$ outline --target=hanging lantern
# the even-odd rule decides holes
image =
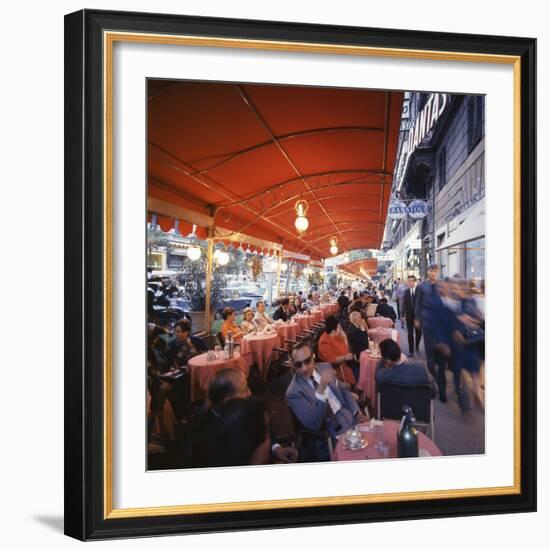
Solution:
[[[286,272],[288,269],[288,264],[286,263],[282,263],[281,266],[281,270],[282,272]]]
[[[295,205],[296,214],[295,227],[299,234],[303,234],[307,230],[309,226],[309,222],[306,216],[308,208],[308,203],[304,200],[298,200]]]
[[[336,236],[335,238],[334,236],[329,239],[330,247],[330,252],[333,256],[337,254],[338,254],[338,249]]]

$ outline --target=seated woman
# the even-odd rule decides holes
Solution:
[[[353,353],[349,352],[347,339],[340,326],[338,320],[335,316],[329,316],[325,321],[325,332],[322,334],[318,344],[318,353],[320,361],[327,362],[342,367],[337,369],[338,377],[347,383],[354,385],[358,379],[359,370],[359,366],[354,360]]]
[[[347,334],[349,346],[356,359],[359,359],[361,353],[369,347],[367,330],[368,328],[365,321],[362,317],[360,312],[354,310],[350,315],[350,323],[347,330]]]
[[[243,332],[235,322],[236,314],[235,310],[231,307],[227,307],[223,309],[222,316],[224,321],[221,326],[221,332],[224,339],[227,339],[228,334],[231,332],[234,341],[240,340],[244,334]]]
[[[167,356],[171,367],[176,368],[185,367],[189,359],[201,353],[193,344],[189,337],[191,329],[191,323],[186,319],[182,319],[175,324],[174,338],[168,343]]]
[[[246,334],[252,333],[257,331],[257,327],[254,323],[254,314],[253,310],[249,307],[248,307],[243,310],[243,321],[240,326],[241,331]]]
[[[304,305],[300,300],[299,298],[295,298],[294,301],[294,312],[297,313],[303,313],[305,310]]]

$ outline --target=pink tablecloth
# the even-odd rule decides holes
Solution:
[[[366,432],[362,430],[369,427],[369,423],[364,424],[359,426],[361,432],[364,439],[368,441],[367,447],[363,449],[354,451],[346,449],[343,445],[341,441],[338,441],[334,451],[333,460],[338,461],[390,458],[397,458],[397,433],[400,423],[396,421],[385,420],[382,424],[380,431],[375,430]],[[420,432],[418,432],[419,444],[419,457],[434,456],[441,456],[441,451],[432,440]],[[388,447],[387,456],[381,453],[376,444],[380,441],[386,442]]]
[[[279,338],[279,345],[286,348],[287,346],[285,340],[296,340],[299,329],[298,323],[293,322],[288,325],[284,324],[284,325],[275,324],[276,331]]]
[[[269,357],[274,347],[277,347],[279,343],[279,335],[276,333],[268,333],[264,334],[252,334],[243,336],[240,343],[240,353],[245,357],[246,361],[250,364],[255,361],[258,365],[261,373],[266,368]]]
[[[392,338],[392,333],[393,329],[387,328],[377,327],[379,328],[372,328],[367,331],[369,338],[375,342],[379,343],[383,340]],[[400,343],[400,335],[398,331],[396,331],[397,335],[397,339],[396,340],[399,345]]]
[[[302,333],[303,331],[307,329],[314,324],[315,320],[314,315],[293,315],[292,319],[298,326],[298,334]]]
[[[387,328],[393,328],[393,323],[391,319],[390,318],[382,317],[371,317],[367,319],[367,323],[369,328],[376,328],[380,327]]]
[[[360,354],[360,371],[359,380],[356,386],[360,391],[362,391],[369,400],[370,404],[376,409],[377,398],[376,393],[375,373],[377,367],[381,360],[381,357],[372,357],[368,349]]]
[[[220,353],[221,358],[210,361],[207,360],[207,352],[190,359],[187,364],[190,370],[191,382],[191,401],[195,401],[199,399],[205,398],[211,380],[216,372],[224,368],[237,368],[241,370],[248,376],[249,368],[248,364],[241,355],[237,353],[233,358],[229,359],[223,358],[223,352]]]
[[[323,322],[326,316],[322,308],[320,309],[312,309],[312,311],[311,311],[314,321],[312,322],[316,323],[319,322]]]

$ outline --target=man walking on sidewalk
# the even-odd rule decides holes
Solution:
[[[418,351],[419,345],[422,335],[422,331],[420,327],[415,325],[416,316],[415,311],[416,301],[417,297],[416,278],[414,275],[409,275],[407,279],[407,289],[404,291],[402,299],[403,309],[402,314],[405,318],[408,338],[409,352],[409,357],[412,357]]]

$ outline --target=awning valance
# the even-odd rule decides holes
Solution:
[[[485,236],[485,201],[483,200],[476,203],[463,213],[464,217],[462,222],[444,241],[436,250],[451,248],[463,243],[481,238]]]

